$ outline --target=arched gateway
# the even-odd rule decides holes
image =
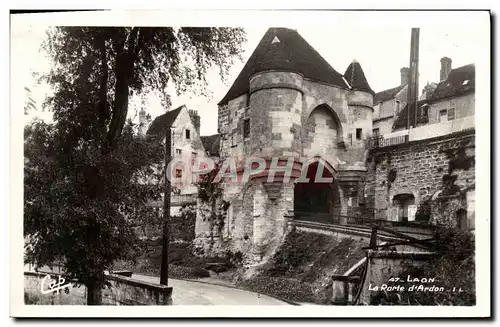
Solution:
[[[341,203],[339,189],[336,181],[334,177],[334,170],[322,161],[320,160],[315,160],[306,167],[307,171],[306,178],[296,180],[294,190],[294,207],[295,219],[327,223],[335,222],[339,216]],[[328,182],[325,182],[326,179],[332,179]]]

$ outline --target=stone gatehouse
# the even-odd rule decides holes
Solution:
[[[217,240],[223,248],[239,250],[259,261],[279,245],[286,231],[288,218],[345,223],[349,207],[357,204],[367,170],[365,163],[367,154],[366,141],[372,134],[373,92],[366,79],[360,64],[354,60],[342,75],[333,69],[295,30],[280,28],[270,28],[264,36],[224,98],[219,102],[219,131],[222,136],[220,147],[220,162],[230,158],[242,159],[257,156],[265,159],[267,169],[271,168],[273,158],[281,165],[292,162],[294,169],[289,182],[276,181],[270,182],[258,176],[251,176],[249,182],[229,184],[224,188],[223,197],[228,204],[224,226]],[[318,166],[324,167],[323,176],[334,178],[332,183],[294,183],[305,168],[308,176],[316,176]],[[208,222],[198,219],[196,233],[198,243],[206,243],[212,230]]]
[[[217,158],[223,170],[233,168],[224,164],[230,160],[242,163],[251,156],[265,159],[265,172],[252,176],[247,182],[223,183],[222,196],[224,207],[220,212],[224,223],[215,225],[201,214],[205,205],[198,202],[195,244],[211,251],[241,251],[251,263],[265,262],[282,242],[291,219],[333,224],[358,224],[367,219],[402,221],[416,221],[426,224],[446,224],[466,228],[474,227],[474,110],[475,70],[473,64],[451,70],[451,59],[442,60],[441,82],[426,85],[414,112],[410,112],[406,103],[399,100],[404,98],[407,68],[401,70],[402,86],[376,93],[371,89],[360,64],[354,60],[342,74],[333,69],[294,29],[271,28],[266,33],[219,105],[218,116],[218,134],[206,139],[212,141],[204,147],[214,148],[213,138],[218,140]],[[276,179],[268,182],[266,175],[279,171],[280,164],[293,166],[290,180]],[[303,171],[307,177],[319,176],[332,179],[330,183],[297,182]],[[236,170],[239,179],[245,170],[238,166]]]

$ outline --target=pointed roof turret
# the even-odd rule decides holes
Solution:
[[[265,34],[250,57],[224,98],[219,103],[219,105],[225,104],[229,101],[249,91],[249,78],[253,75],[260,72],[275,70],[297,72],[310,79],[331,84],[343,88],[348,88],[341,74],[334,70],[322,56],[295,30],[284,28],[270,28]]]
[[[349,84],[352,90],[364,91],[370,93],[374,95],[375,93],[369,85],[361,66],[357,60],[353,59],[352,63],[348,67],[344,75],[344,79],[345,78]]]

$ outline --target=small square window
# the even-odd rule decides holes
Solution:
[[[176,153],[177,155],[181,155],[182,154],[182,150],[180,149],[176,149]]]
[[[244,122],[244,128],[243,135],[244,133],[244,138],[246,138],[250,136],[250,119],[245,119]]]
[[[182,169],[176,169],[175,173],[175,177],[177,178],[181,178],[182,176]]]
[[[361,128],[357,128],[356,131],[356,138],[357,140],[361,140],[362,138],[362,130]]]
[[[186,139],[190,139],[190,130],[188,129],[187,128],[185,132],[186,138]]]
[[[455,110],[456,109],[452,108],[448,110],[448,120],[454,120],[455,118]]]
[[[379,128],[375,128],[374,130],[373,128],[373,134],[372,132],[373,136],[374,137],[378,137],[379,135]]]

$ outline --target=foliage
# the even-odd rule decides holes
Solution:
[[[135,210],[144,207],[144,203],[150,199],[157,199],[160,195],[160,187],[156,185],[146,185],[139,182],[141,175],[147,172],[149,164],[160,156],[155,145],[134,137],[130,125],[127,125],[118,141],[118,150],[100,156],[95,143],[82,141],[68,149],[68,141],[64,136],[65,130],[60,129],[59,123],[52,125],[36,121],[25,128],[25,181],[24,232],[30,241],[27,247],[27,260],[39,266],[50,265],[57,259],[62,259],[66,274],[70,278],[76,278],[83,283],[103,282],[103,271],[110,267],[114,259],[124,258],[135,250],[135,237],[131,227],[133,221],[141,218],[140,214],[145,210]]]
[[[110,268],[114,261],[123,258],[137,250],[131,224],[143,216],[146,202],[158,199],[161,193],[162,172],[151,168],[160,163],[164,153],[156,139],[137,137],[134,124],[127,122],[129,98],[132,94],[144,95],[150,92],[160,92],[165,108],[169,108],[169,96],[164,92],[169,82],[174,82],[177,92],[194,91],[206,95],[206,73],[212,66],[218,66],[223,77],[241,51],[241,43],[244,39],[244,32],[237,28],[99,27],[57,27],[50,31],[44,47],[52,61],[51,71],[40,78],[52,87],[54,93],[46,98],[44,106],[53,112],[54,125],[35,121],[25,129],[25,218],[24,230],[27,241],[27,260],[40,265],[49,265],[56,259],[63,259],[65,274],[85,284],[89,290],[89,305],[100,301],[100,290],[104,280],[104,271]]]
[[[216,234],[222,237],[222,232],[227,211],[229,207],[229,202],[222,200],[223,190],[223,183],[215,180],[219,171],[219,167],[216,165],[212,171],[206,174],[200,176],[200,180],[197,182],[198,196],[202,204],[199,208],[200,215],[204,221],[209,221],[211,224],[210,233],[212,240],[213,238],[215,229]]]
[[[298,231],[294,230],[287,235],[283,243],[276,252],[267,268],[257,276],[253,276],[250,280],[242,282],[242,286],[253,291],[259,291],[269,295],[281,297],[286,299],[304,302],[311,302],[324,304],[326,289],[331,286],[331,275],[341,275],[365,256],[365,252],[361,248],[364,244],[358,242],[353,239],[345,239],[339,240],[330,235]]]
[[[24,87],[26,99],[24,106],[24,114],[26,115],[31,111],[36,109],[36,103],[34,99],[32,97],[32,92],[30,88],[26,87]]]
[[[364,256],[364,252],[356,242],[352,239],[344,239],[339,241],[331,236],[322,234],[292,231],[288,236],[273,257],[274,266],[266,273],[271,276],[286,276],[299,278],[305,281],[313,281],[318,280],[326,273],[330,274],[343,273],[358,261]]]
[[[170,220],[170,236],[173,241],[178,241],[191,242],[195,237],[196,212],[193,204],[188,206],[183,206],[180,211],[180,215],[171,217]]]
[[[313,289],[313,284],[299,280],[280,277],[267,277],[255,277],[249,280],[244,280],[238,281],[236,285],[250,291],[293,301],[314,303],[315,299]]]

